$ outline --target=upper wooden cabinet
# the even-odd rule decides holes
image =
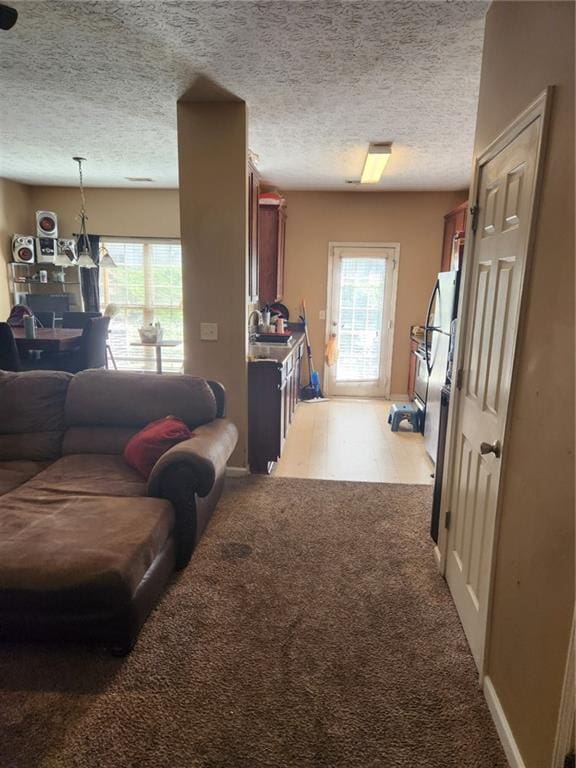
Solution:
[[[286,206],[283,200],[278,204],[267,204],[261,201],[259,207],[259,300],[261,305],[269,304],[282,299],[284,290],[285,235],[286,229]]]
[[[259,206],[260,180],[257,172],[253,165],[249,161],[248,166],[248,301],[255,304],[259,299]]]
[[[466,227],[466,220],[468,208],[468,201],[461,204],[444,216],[444,235],[442,251],[441,268],[441,272],[450,271],[453,267],[452,264],[452,256],[455,245],[455,240],[459,241],[456,245],[456,247],[462,248],[464,240],[464,234]],[[454,268],[461,269],[463,264],[459,263]]]

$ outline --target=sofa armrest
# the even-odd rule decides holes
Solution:
[[[227,419],[219,418],[194,430],[193,437],[172,447],[157,461],[148,479],[148,495],[153,496],[171,496],[162,479],[172,474],[169,470],[178,466],[185,470],[192,483],[195,493],[202,497],[207,496],[215,484],[217,477],[225,471],[226,464],[237,442],[238,431],[235,425]]]

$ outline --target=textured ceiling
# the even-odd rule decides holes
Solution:
[[[85,179],[88,186],[135,186],[124,177],[151,177],[158,187],[177,187],[176,101],[198,77],[206,77],[248,102],[250,146],[260,157],[259,167],[264,178],[282,188],[349,189],[344,180],[358,178],[369,141],[393,141],[393,154],[379,189],[458,189],[468,184],[477,101],[484,19],[488,2],[405,2],[298,0],[199,2],[90,2],[12,2],[21,16],[11,32],[0,32],[0,176],[38,184],[76,184],[77,168],[72,155],[86,156]]]

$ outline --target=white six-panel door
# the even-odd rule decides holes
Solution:
[[[463,346],[461,389],[459,393],[455,418],[449,503],[450,517],[446,555],[446,576],[476,663],[482,669],[489,600],[495,525],[504,442],[522,290],[531,224],[543,118],[539,116],[480,168],[477,229],[468,267],[470,278]]]

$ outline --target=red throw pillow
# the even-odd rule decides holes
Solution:
[[[171,447],[183,441],[192,437],[191,431],[183,421],[173,416],[169,416],[150,423],[132,437],[125,446],[124,455],[125,461],[147,479],[158,459]]]

